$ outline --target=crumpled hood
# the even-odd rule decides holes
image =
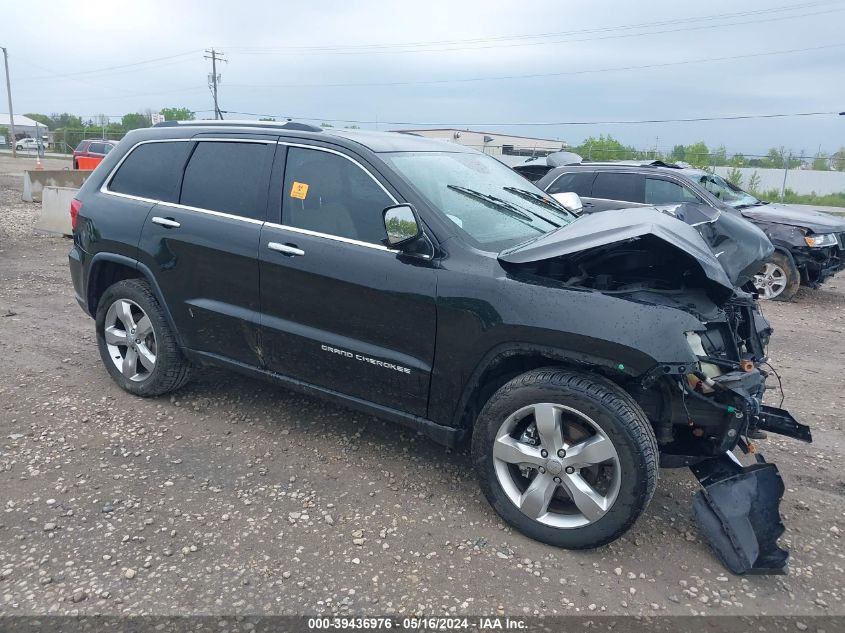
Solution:
[[[745,208],[739,210],[744,217],[757,221],[799,226],[808,229],[814,233],[832,233],[845,232],[845,219],[822,211],[810,210],[787,204],[772,203],[758,206]]]
[[[624,241],[652,235],[695,258],[707,278],[723,287],[733,290],[734,286],[725,269],[711,248],[695,228],[671,215],[652,207],[613,210],[582,216],[570,224],[532,240],[503,251],[497,256],[500,261],[513,264],[528,263],[581,252]]]

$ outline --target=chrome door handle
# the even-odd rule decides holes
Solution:
[[[268,242],[268,249],[287,255],[292,256],[301,256],[305,255],[305,251],[294,246],[279,243],[275,242]]]
[[[182,225],[180,223],[174,220],[167,218],[160,217],[156,216],[151,219],[152,223],[168,228],[178,228]]]

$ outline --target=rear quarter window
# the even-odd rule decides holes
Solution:
[[[120,166],[108,186],[108,191],[168,202],[177,202],[182,172],[190,143],[186,142],[169,141],[161,142],[143,143],[133,148]]]

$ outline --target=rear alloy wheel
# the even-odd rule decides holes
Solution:
[[[793,298],[800,286],[800,275],[791,260],[783,253],[775,252],[769,260],[765,262],[760,272],[755,275],[753,283],[757,289],[761,299],[787,301]]]
[[[549,544],[574,549],[598,547],[617,538],[630,528],[648,504],[656,487],[658,464],[657,443],[645,414],[629,395],[603,377],[560,369],[539,369],[519,376],[500,388],[490,399],[479,416],[473,435],[473,459],[481,488],[490,503],[504,520],[530,537]]]
[[[115,283],[105,291],[99,302],[96,317],[97,342],[102,360],[111,377],[125,390],[140,396],[153,396],[173,391],[186,383],[189,376],[189,365],[178,346],[164,313],[148,282],[138,279],[130,279]]]
[[[147,380],[156,367],[156,340],[150,319],[137,304],[127,299],[118,299],[109,308],[106,314],[104,332],[106,344],[113,363],[126,379],[136,382]]]

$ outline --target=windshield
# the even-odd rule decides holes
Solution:
[[[757,198],[750,194],[743,191],[731,183],[719,176],[714,174],[707,174],[698,177],[698,183],[723,202],[735,208],[738,208],[757,205],[761,203]]]
[[[576,217],[524,178],[492,157],[476,153],[438,152],[396,152],[382,155],[425,199],[432,207],[450,221],[470,243],[483,250],[498,251],[552,231],[573,221]]]

